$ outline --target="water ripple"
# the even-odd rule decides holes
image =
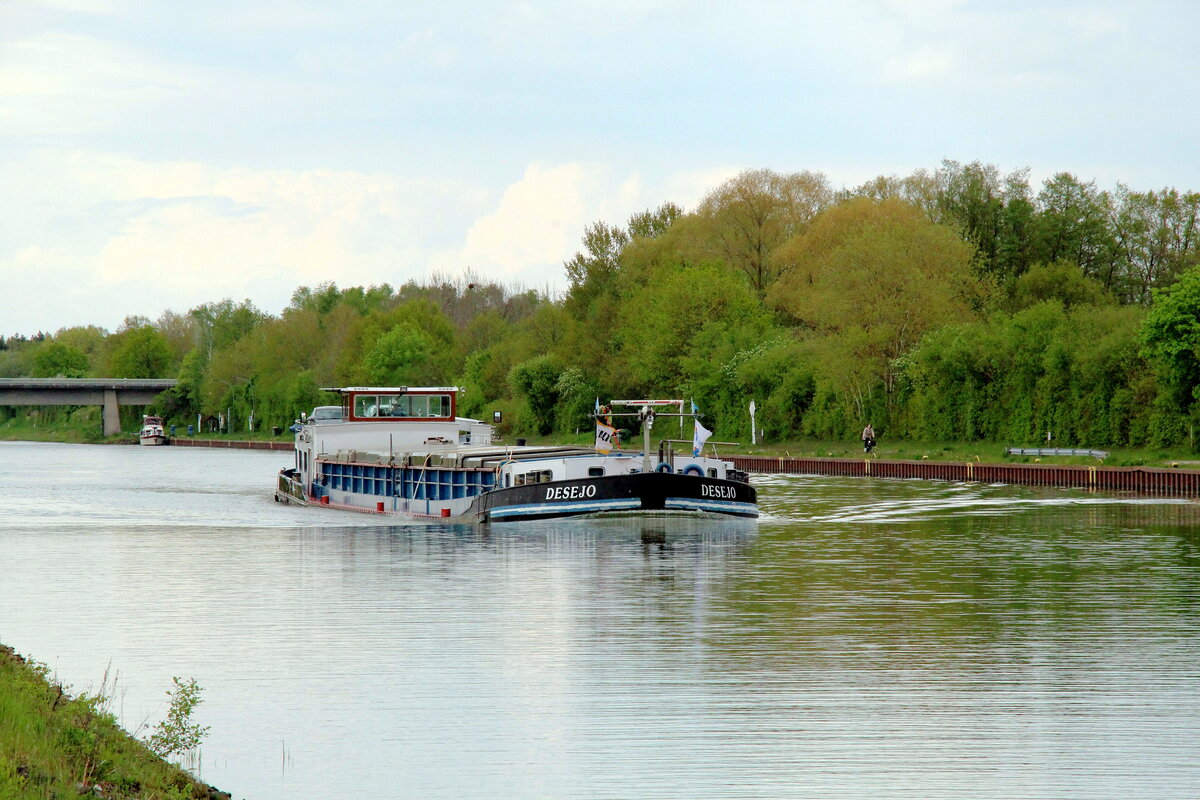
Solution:
[[[0,640],[50,664],[62,678],[81,688],[97,684],[109,662],[120,672],[119,713],[130,727],[161,714],[171,675],[194,675],[206,691],[200,722],[213,727],[202,757],[205,779],[247,798],[785,798],[1191,798],[1200,794],[1200,526],[1197,504],[978,484],[776,476],[756,478],[764,511],[761,522],[598,520],[505,525],[398,525],[386,520],[274,505],[269,496],[281,454],[0,443]]]

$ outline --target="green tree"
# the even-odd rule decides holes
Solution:
[[[1184,272],[1176,284],[1153,292],[1153,304],[1144,322],[1141,334],[1146,353],[1156,368],[1160,387],[1162,416],[1155,439],[1165,442],[1181,434],[1184,418],[1194,421],[1200,396],[1200,267],[1192,267]]]
[[[357,321],[339,357],[336,379],[351,384],[392,383],[398,385],[420,385],[424,383],[449,381],[461,368],[454,326],[436,303],[427,299],[412,299],[386,312],[371,312]]]
[[[1034,230],[1035,242],[1033,260],[1048,264],[1065,258],[1078,264],[1085,274],[1098,280],[1109,290],[1120,291],[1121,276],[1116,257],[1116,246],[1109,223],[1111,197],[1096,188],[1094,181],[1085,183],[1065,171],[1047,180],[1037,198],[1038,212]]]
[[[164,416],[171,418],[187,417],[189,419],[202,409],[202,390],[206,365],[203,352],[199,348],[195,348],[184,356],[178,373],[176,385],[159,396],[163,403],[161,410]]]
[[[771,324],[769,317],[744,279],[713,262],[699,266],[664,268],[658,278],[632,290],[620,309],[614,336],[614,357],[610,359],[606,384],[623,393],[673,395],[686,390],[699,391],[696,382],[717,381],[718,366],[740,349],[759,341]]]
[[[631,238],[654,239],[665,233],[675,221],[683,215],[683,209],[674,203],[666,202],[655,209],[638,212],[631,216],[628,223],[628,230]]]
[[[876,200],[898,200],[906,202],[920,209],[934,222],[947,223],[952,221],[945,213],[945,204],[942,199],[944,178],[942,170],[932,173],[924,169],[917,169],[910,175],[902,178],[895,176],[879,176],[848,192],[839,193],[838,200],[843,201],[856,197],[864,197]]]
[[[363,365],[368,382],[377,385],[398,385],[411,384],[420,385],[429,381],[436,370],[432,369],[431,358],[435,356],[435,345],[432,338],[411,324],[397,324],[381,335],[365,355]]]
[[[614,288],[619,268],[620,253],[630,240],[629,234],[620,228],[601,222],[596,222],[585,227],[583,242],[585,252],[578,252],[564,264],[569,285],[568,304],[576,306],[580,313],[598,296],[610,291]]]
[[[1032,267],[1017,279],[1012,288],[1013,300],[1017,308],[1029,307],[1048,300],[1057,300],[1068,310],[1076,306],[1113,304],[1116,300],[1099,282],[1087,277],[1073,261],[1061,260],[1048,265],[1039,264]]]
[[[179,756],[200,746],[209,731],[209,726],[201,726],[194,722],[192,718],[196,707],[200,704],[202,689],[194,679],[183,680],[178,677],[173,677],[174,689],[167,692],[170,702],[166,718],[154,726],[150,735],[146,740],[146,745],[160,757]]]
[[[557,395],[557,430],[568,434],[578,429],[588,429],[591,424],[591,415],[600,394],[600,387],[578,367],[567,367],[560,374],[554,390]]]
[[[88,357],[82,350],[58,341],[47,341],[38,347],[34,356],[33,377],[50,377],[81,378],[86,376],[89,368]]]
[[[704,223],[703,249],[708,258],[719,258],[730,267],[743,273],[758,296],[763,297],[780,272],[780,265],[774,254],[778,247],[801,232],[809,222],[832,202],[833,193],[824,175],[812,172],[780,174],[768,169],[746,171],[727,181],[708,194],[700,203],[695,216]]]
[[[556,403],[558,402],[559,380],[562,370],[556,360],[550,355],[541,355],[530,359],[513,367],[509,377],[509,383],[514,393],[525,400],[528,404],[537,434],[548,435],[554,428]]]
[[[1002,179],[997,167],[976,162],[963,166],[953,161],[944,161],[939,176],[941,185],[939,204],[943,222],[955,224],[966,239],[974,245],[977,256],[987,272],[995,270],[1000,244],[1004,213]]]
[[[109,360],[109,377],[124,378],[160,378],[167,374],[172,360],[172,352],[166,339],[152,327],[144,325],[114,336],[117,341]]]
[[[1067,311],[1058,300],[1050,300],[1012,314],[998,313],[985,320],[944,327],[930,332],[903,361],[906,392],[906,431],[921,438],[1002,441],[1015,445],[1044,442],[1048,432],[1060,443],[1092,446],[1145,444],[1154,392],[1146,393],[1147,364],[1138,353],[1138,332],[1144,312],[1137,308],[1083,305]]]
[[[874,384],[882,384],[889,408],[893,402],[898,359],[907,353],[926,332],[950,323],[971,319],[985,289],[972,272],[972,249],[950,227],[933,223],[915,207],[897,200],[873,201],[860,197],[828,210],[815,220],[809,230],[780,249],[779,258],[788,268],[768,297],[768,302],[801,325],[821,335],[837,338],[825,348],[826,368],[832,370],[859,417],[864,416]]]
[[[683,213],[679,206],[668,202],[653,210],[646,210],[632,215],[625,230],[599,221],[586,227],[583,239],[584,249],[564,263],[569,285],[564,307],[574,318],[595,323],[610,318],[610,309],[618,289],[622,255],[631,242],[637,239],[652,240],[664,235]]]
[[[194,317],[188,314],[179,314],[168,310],[163,313],[154,324],[155,329],[162,334],[168,343],[172,353],[172,366],[175,367],[181,364],[184,357],[200,344],[200,334],[199,325]]]
[[[882,200],[889,199],[902,200],[921,209],[931,221],[951,226],[975,247],[978,269],[1006,283],[1021,275],[1031,262],[1036,211],[1028,181],[1028,169],[1016,170],[1004,176],[996,166],[977,162],[964,165],[956,161],[945,160],[934,173],[919,169],[906,178],[879,177],[855,189],[850,195]]]
[[[1182,271],[1200,261],[1200,193],[1181,193],[1174,189],[1165,189],[1160,192],[1135,192],[1120,184],[1115,196],[1114,233],[1122,260],[1125,294],[1130,301],[1144,303],[1150,300],[1152,289],[1173,283]]]
[[[211,359],[214,351],[231,346],[267,319],[267,315],[262,312],[248,299],[237,305],[231,299],[227,298],[217,303],[207,303],[192,309],[188,313],[196,322],[198,329],[199,345],[205,352],[207,358]]]
[[[106,338],[109,333],[102,328],[92,325],[86,326],[75,326],[61,329],[55,333],[53,340],[76,348],[86,355],[91,365],[99,361],[104,351]]]

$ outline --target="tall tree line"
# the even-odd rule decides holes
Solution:
[[[322,399],[321,387],[350,384],[456,384],[463,388],[461,412],[477,415],[503,410],[506,427],[545,434],[586,428],[596,398],[658,395],[694,400],[721,437],[747,437],[751,398],[768,439],[849,436],[869,420],[890,437],[985,439],[1021,444],[1045,439],[1100,446],[1192,441],[1200,411],[1200,262],[1196,231],[1200,194],[1169,188],[1139,192],[1120,184],[1110,192],[1063,172],[1034,187],[1024,169],[1003,175],[994,165],[947,163],[838,190],[819,172],[746,171],[716,187],[690,211],[668,202],[618,223],[599,221],[587,226],[579,251],[563,263],[569,287],[561,298],[499,284],[470,273],[389,287],[300,286],[279,317],[228,299],[151,320],[130,317],[115,333],[86,326],[0,341],[0,376],[179,377],[179,387],[163,399],[163,411],[182,420],[229,410],[239,419],[283,426]]]

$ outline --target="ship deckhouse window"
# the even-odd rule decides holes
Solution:
[[[708,477],[713,478],[717,477],[717,468],[709,468],[707,471]]]
[[[403,395],[384,395],[379,397],[380,416],[389,417],[402,417],[411,416],[408,409],[407,401],[407,397]]]
[[[588,477],[600,477],[604,475],[605,471],[604,467],[600,466],[588,467]]]
[[[449,418],[451,413],[452,399],[450,395],[436,394],[413,394],[377,395],[355,394],[354,415],[360,418],[382,417],[387,418]]]
[[[523,472],[515,476],[515,486],[521,486],[525,485],[526,481],[526,476]]]
[[[378,399],[376,395],[355,395],[355,408],[354,412],[356,417],[373,417],[378,416],[379,412]]]

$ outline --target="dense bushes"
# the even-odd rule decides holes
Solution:
[[[460,385],[460,413],[486,418],[502,410],[505,432],[568,433],[587,426],[596,400],[656,396],[695,402],[718,439],[749,440],[749,401],[768,440],[853,437],[868,420],[891,438],[1036,442],[1106,446],[1189,442],[1200,414],[1200,278],[1196,229],[1200,195],[1172,190],[1106,192],[1063,172],[1034,191],[1022,171],[1003,176],[995,167],[947,162],[937,171],[879,179],[838,194],[816,173],[745,172],[715,189],[689,214],[671,203],[634,215],[624,227],[598,222],[587,227],[581,252],[563,262],[570,287],[561,299],[473,277],[370,287],[302,286],[278,318],[229,299],[150,321],[131,317],[114,335],[90,326],[0,341],[0,375],[179,377],[180,384],[162,398],[161,410],[180,423],[201,415],[231,415],[233,430],[244,430],[252,412],[259,424],[286,426],[302,411],[329,399],[319,388],[348,384]]]
[[[1021,444],[1052,438],[1065,445],[1138,445],[1153,418],[1153,383],[1146,380],[1151,368],[1138,348],[1138,332],[1144,312],[1137,308],[1090,305],[1070,311],[1054,300],[1011,314],[998,312],[985,321],[947,327],[930,333],[904,360],[905,392],[905,433],[916,438],[959,440],[983,439]]]

